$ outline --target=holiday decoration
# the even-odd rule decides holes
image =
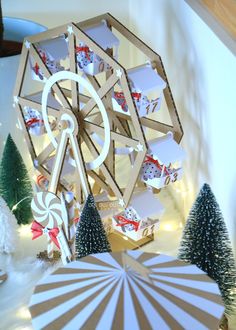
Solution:
[[[17,219],[18,224],[26,224],[30,222],[32,218],[31,208],[30,207],[30,201],[32,197],[32,189],[27,170],[20,154],[11,136],[9,134],[4,148],[2,159],[0,166],[0,195],[3,197],[11,211],[13,212]]]
[[[65,69],[64,67],[60,65],[60,61],[66,58],[68,54],[68,50],[66,41],[64,37],[60,36],[51,40],[50,41],[46,40],[36,44],[35,46],[40,57],[47,68],[51,74],[61,71]],[[31,74],[33,79],[39,81],[45,81],[45,76],[37,61],[35,61],[33,57],[30,57]]]
[[[34,135],[40,135],[44,133],[44,131],[45,133],[44,126],[41,114],[36,110],[33,109],[29,107],[24,107],[24,117],[26,122],[26,126],[28,127],[30,133]]]
[[[122,212],[114,216],[113,217],[113,228],[118,231],[130,238],[137,241],[149,235],[152,235],[158,228],[159,224],[159,220],[157,217],[160,217],[164,210],[163,207],[157,198],[155,198],[150,190],[134,194],[132,198],[129,206]],[[156,217],[154,219],[151,219],[152,216]]]
[[[234,258],[226,226],[218,204],[208,184],[204,184],[190,212],[183,234],[183,236],[179,251],[179,258],[196,265],[205,272],[214,280],[218,283],[226,308],[228,312],[235,304],[236,271]]]
[[[110,70],[111,66],[107,63],[99,55],[95,54],[93,50],[88,47],[85,42],[80,42],[76,49],[76,57],[78,68],[82,70],[87,74],[92,75],[92,76],[104,71]],[[113,56],[116,60],[117,57],[119,42],[118,38],[114,35],[108,27],[106,21],[102,21],[99,25],[94,26],[84,29],[84,32],[103,49],[106,51],[115,47],[115,53]]]
[[[4,253],[8,254],[13,253],[15,252],[18,239],[17,228],[18,230],[17,221],[14,215],[10,210],[3,198],[0,195],[0,253]]]
[[[53,254],[52,243],[54,243],[59,249],[60,247],[57,238],[58,233],[59,235],[59,229],[57,228],[50,228],[52,229],[43,226],[39,223],[37,221],[33,221],[32,225],[31,226],[31,231],[33,235],[32,239],[34,240],[35,239],[45,234],[48,236],[50,242],[48,245],[48,257],[50,258]]]
[[[59,225],[73,256],[73,236],[68,228],[72,228],[73,215],[62,211],[65,207],[74,208],[64,203],[62,195],[71,190],[73,185],[74,202],[83,205],[88,195],[93,194],[95,198],[105,191],[107,198],[104,204],[116,203],[117,207],[116,214],[129,207],[133,194],[141,187],[145,191],[148,185],[152,185],[152,181],[145,181],[139,173],[147,156],[153,156],[149,153],[153,136],[164,136],[170,131],[176,144],[180,143],[183,133],[168,81],[161,58],[112,16],[107,14],[77,24],[71,23],[28,38],[24,42],[13,99],[30,153],[34,167],[48,180],[47,192],[57,195],[60,200],[62,221]],[[129,69],[119,63],[118,50],[125,39],[143,52],[148,61],[145,65]],[[38,135],[32,137],[24,113],[25,106],[40,113],[40,123],[44,132],[45,143],[37,143]],[[41,84],[37,84],[37,93],[33,87],[31,91],[24,89],[24,81],[28,79],[26,67],[29,63]],[[169,111],[171,123],[160,122],[156,111]],[[120,177],[117,167],[118,163],[125,164],[126,180]],[[150,219],[146,219],[136,232],[146,227],[153,228]],[[55,61],[53,69],[49,67],[48,59]],[[166,154],[171,158],[172,148],[166,148]],[[161,110],[161,99],[165,104],[165,108]],[[121,231],[126,226],[123,220]],[[156,203],[156,214],[159,211]],[[145,210],[149,207],[143,204]],[[44,223],[47,228],[53,228]],[[150,235],[149,230],[144,233]]]
[[[169,330],[186,329],[196,330],[217,329],[223,312],[224,308],[218,287],[215,282],[197,267],[165,255],[159,255],[152,253],[145,253],[141,251],[128,251],[124,253],[108,253],[94,254],[60,268],[38,283],[30,302],[30,311],[32,318],[32,322],[34,330],[47,328],[58,329],[153,329]]]
[[[61,203],[59,198],[55,195],[53,193],[39,192],[33,199],[31,204],[35,220],[39,222],[39,223],[46,224],[49,228],[53,228],[54,227],[62,224],[61,210],[60,203]]]
[[[68,242],[65,236],[64,229],[62,226],[63,222],[63,205],[61,205],[61,200],[54,194],[50,192],[38,192],[34,197],[31,204],[33,215],[36,221],[34,221],[31,227],[34,239],[43,234],[46,234],[48,239],[48,258],[53,258],[53,249],[54,243],[61,251],[62,259],[66,264],[71,258],[71,252],[68,245]]]
[[[2,284],[7,278],[7,274],[3,271],[0,269],[0,284]]]
[[[96,207],[93,196],[89,195],[87,199],[77,226],[76,233],[76,238],[75,242],[76,246],[76,258],[78,259],[82,257],[86,256],[90,254],[105,252],[110,252],[111,250],[110,245],[107,239],[105,231],[103,227],[101,219]]]
[[[152,140],[149,144],[149,149],[148,151],[149,155],[147,155],[142,167],[141,174],[142,180],[149,185],[159,189],[171,183],[173,183],[182,178],[183,171],[181,166],[181,162],[185,157],[185,153],[181,147],[173,140],[173,134],[169,132],[166,136]]]
[[[132,91],[131,95],[138,111],[139,117],[146,116],[155,112],[160,109],[162,96],[162,92],[166,87],[166,82],[152,69],[151,64],[146,64],[146,65],[131,69],[127,70],[129,82]],[[113,105],[115,110],[120,112],[124,112],[130,114],[126,100],[123,92],[113,92]],[[156,98],[150,101],[147,95],[150,93],[154,93],[156,92]],[[115,103],[117,102],[119,106]]]

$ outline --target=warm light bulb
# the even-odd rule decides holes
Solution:
[[[128,240],[128,237],[124,236],[123,237],[124,240]]]
[[[170,223],[165,223],[167,224],[163,224],[162,229],[166,231],[173,231],[174,230],[174,226]]]
[[[29,320],[31,317],[29,310],[26,306],[21,307],[16,313],[16,316],[24,320]]]
[[[31,225],[21,225],[19,229],[18,230],[20,236],[23,237],[30,237],[31,235]]]

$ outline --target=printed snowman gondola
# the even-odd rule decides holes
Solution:
[[[159,76],[155,70],[153,70],[150,64],[145,64],[145,65],[134,68],[127,70],[130,85],[132,92],[131,94],[136,107],[138,111],[139,117],[146,116],[159,110],[161,106],[162,94],[166,86],[166,82]],[[123,113],[130,114],[124,95],[123,91],[113,91],[113,97],[112,101],[114,110]],[[150,101],[150,93],[155,94],[155,98]]]
[[[83,42],[79,42],[79,44],[76,48],[76,56],[78,67],[79,69],[84,71],[87,75],[95,75],[101,72],[111,69],[111,67],[100,57],[96,54]],[[117,55],[119,43],[118,39],[107,26],[106,21],[102,21],[101,24],[91,27],[84,29],[84,32],[91,38],[101,47],[106,51],[114,48],[114,53],[113,57],[117,60]]]
[[[64,36],[60,36],[51,40],[41,41],[43,42],[38,43],[36,47],[39,54],[42,60],[47,67],[51,74],[61,71],[65,69],[60,63],[61,60],[65,59],[68,55],[68,48],[66,40]],[[31,69],[32,79],[43,82],[47,81],[46,80],[43,71],[40,67],[38,63],[30,59],[30,63]]]
[[[149,189],[143,192],[139,192],[134,194],[128,207],[122,212],[112,217],[113,229],[125,235],[135,241],[139,240],[154,233],[158,229],[159,225],[159,217],[163,214],[164,209],[159,201]],[[155,217],[155,219],[151,218]]]
[[[159,189],[182,178],[183,172],[181,165],[182,161],[186,157],[184,150],[175,142],[173,138],[173,134],[169,132],[166,136],[159,138],[153,140],[149,142],[149,150],[145,160],[142,167],[141,174],[141,178],[146,184]]]

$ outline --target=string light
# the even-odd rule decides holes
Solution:
[[[181,226],[179,223],[173,222],[166,222],[168,223],[164,223],[160,225],[160,229],[164,231],[174,231],[178,230],[178,228],[182,228],[184,226],[182,224],[182,227]]]
[[[161,226],[163,230],[168,231],[173,231],[174,230],[174,226],[170,223],[166,223]]]
[[[18,202],[14,205],[13,206],[11,210],[11,211],[15,211],[20,203],[29,198],[31,199],[33,197],[29,196],[27,196],[25,197]]]

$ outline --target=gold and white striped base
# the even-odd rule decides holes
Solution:
[[[188,264],[165,255],[160,255],[135,251],[127,251],[128,256],[135,260],[134,264],[140,263],[140,269],[146,269],[150,280],[143,276],[136,265],[132,270],[132,263],[125,265],[122,253],[110,253],[96,254],[83,258],[79,261],[69,263],[68,265],[59,269],[37,284],[30,303],[30,309],[34,329],[96,329],[100,330],[109,329],[132,329],[187,330],[198,330],[217,329],[219,322],[224,311],[224,308],[218,287],[205,273],[195,266]]]

